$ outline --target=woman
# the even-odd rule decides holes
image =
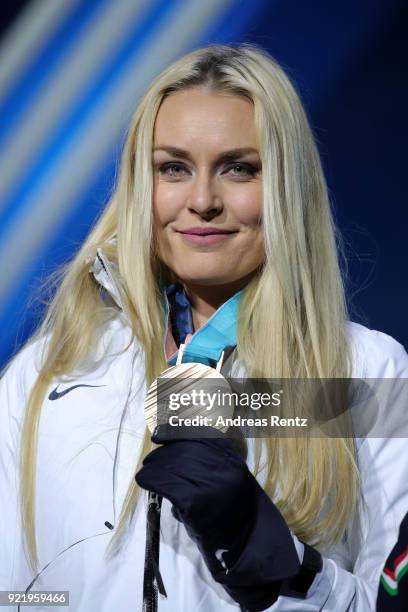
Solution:
[[[249,439],[247,465],[228,440],[172,440],[159,427],[150,441],[142,410],[147,388],[177,357],[180,344],[186,344],[183,360],[215,366],[223,351],[228,356],[221,372],[239,377],[308,378],[394,378],[408,376],[408,357],[401,345],[387,335],[348,322],[326,187],[314,141],[298,96],[280,67],[266,53],[248,44],[237,47],[214,46],[194,51],[167,68],[149,87],[135,114],[126,143],[117,188],[110,204],[71,264],[38,334],[14,360],[1,381],[1,500],[5,500],[1,524],[1,589],[44,591],[54,589],[69,591],[72,610],[156,609],[209,611],[222,610],[373,610],[380,572],[408,506],[405,444],[400,439],[292,438]],[[145,489],[162,496],[160,542],[146,542]],[[149,512],[159,508],[161,497],[152,495]],[[386,407],[392,415],[392,396]],[[16,518],[22,508],[22,526]]]

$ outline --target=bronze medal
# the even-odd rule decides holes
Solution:
[[[234,405],[231,387],[220,371],[224,356],[224,350],[215,368],[199,363],[181,363],[186,344],[181,344],[179,350],[176,364],[163,371],[158,378],[153,381],[147,392],[144,407],[145,419],[149,429],[152,433],[156,426],[161,423],[196,425],[209,425],[224,432],[229,428],[221,423],[223,419],[232,417],[234,412]],[[178,404],[176,398],[180,398]],[[228,401],[223,401],[228,397]]]

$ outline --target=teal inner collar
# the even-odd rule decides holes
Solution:
[[[237,324],[239,304],[244,290],[240,290],[220,306],[214,314],[210,317],[205,325],[195,332],[191,340],[186,346],[183,354],[182,363],[190,363],[195,362],[214,367],[219,360],[223,351],[227,347],[235,347],[237,343]],[[174,285],[166,288],[165,293],[169,307],[169,299],[168,295],[174,292]],[[178,353],[175,353],[168,361],[168,365],[175,365]],[[190,320],[184,311],[181,321],[186,321]],[[182,299],[178,301],[186,307]],[[177,317],[173,317],[173,321],[177,321]],[[185,295],[184,290],[181,285],[181,289]],[[175,306],[177,309],[177,302]]]

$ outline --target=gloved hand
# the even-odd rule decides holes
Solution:
[[[214,579],[223,585],[232,598],[249,611],[263,611],[276,601],[283,580],[296,576],[301,568],[293,538],[283,517],[249,470],[245,462],[235,449],[232,440],[217,431],[217,437],[199,438],[190,436],[192,428],[177,428],[177,440],[174,436],[174,427],[167,425],[159,425],[152,436],[152,441],[163,446],[155,449],[146,456],[141,469],[135,477],[139,486],[167,498],[173,504],[172,512],[176,519],[182,521],[189,535],[196,543]],[[213,428],[200,427],[200,435],[214,436]]]

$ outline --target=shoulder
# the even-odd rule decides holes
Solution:
[[[6,466],[10,462],[17,461],[15,450],[18,444],[18,439],[29,393],[38,376],[40,364],[44,343],[44,338],[29,341],[10,361],[0,374],[0,465]]]
[[[35,381],[40,371],[43,360],[48,338],[46,337],[40,337],[28,341],[25,345],[8,363],[0,373],[0,388],[14,394],[24,397],[29,389]]]
[[[47,353],[51,335],[32,337],[26,344],[9,362],[0,374],[0,396],[9,407],[9,411],[14,414],[23,410],[32,388],[36,381],[47,358]],[[103,378],[110,374],[114,366],[122,357],[120,365],[123,367],[129,356],[128,348],[132,346],[132,354],[141,352],[139,345],[132,336],[130,328],[124,324],[120,317],[115,317],[102,326],[96,342],[83,362],[79,365],[75,371],[61,377],[56,377],[54,382],[58,382],[90,376]]]
[[[408,356],[406,351],[402,344],[389,335],[377,330],[370,329],[360,324],[349,321],[346,328],[352,355],[352,367],[353,371],[352,376],[356,378],[393,378],[408,377]]]

